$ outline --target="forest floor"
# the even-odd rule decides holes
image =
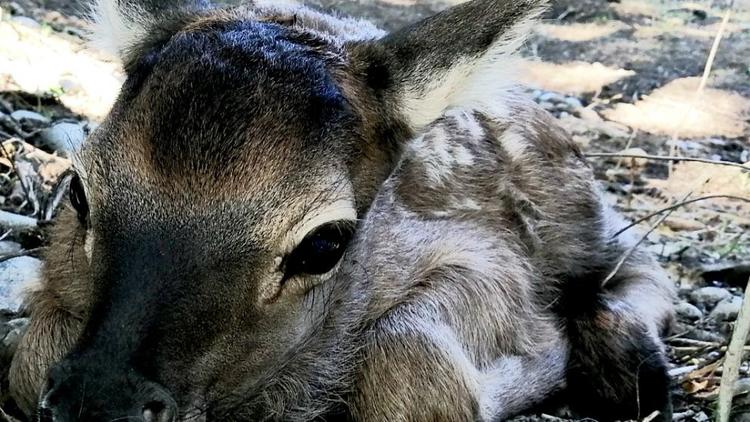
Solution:
[[[712,421],[725,350],[750,273],[750,203],[737,198],[750,198],[750,171],[738,166],[750,160],[750,4],[738,2],[730,9],[720,1],[636,0],[557,0],[522,50],[521,80],[529,86],[528,94],[558,118],[588,155],[611,201],[628,219],[636,221],[679,202],[713,196],[674,209],[658,226],[659,215],[644,219],[639,225],[642,233],[654,228],[643,241],[670,273],[680,292],[677,328],[668,340],[676,421]],[[117,60],[84,45],[85,26],[82,3],[68,0],[0,0],[0,183],[0,307],[18,307],[17,289],[37,278],[41,262],[37,257],[46,242],[45,232],[62,195],[57,183],[70,164],[63,151],[82,140],[102,120],[117,94],[124,75]],[[455,1],[377,0],[310,0],[312,6],[369,19],[390,31],[452,5]],[[735,391],[733,420],[750,421],[750,363],[743,362]],[[23,321],[15,321],[0,332],[11,343]],[[669,161],[651,156],[677,156],[709,161]],[[719,31],[723,33],[712,60],[708,58]],[[556,420],[557,416],[541,415],[533,420]],[[712,67],[702,80],[707,61]],[[619,157],[606,154],[624,154],[638,157]]]

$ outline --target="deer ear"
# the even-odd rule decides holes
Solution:
[[[158,23],[162,22],[177,14],[209,8],[209,0],[95,0],[91,6],[89,16],[92,24],[91,42],[96,46],[123,59],[127,57],[129,53],[138,43],[149,35],[149,31]]]
[[[360,66],[369,83],[375,90],[382,91],[384,98],[395,102],[412,127],[417,129],[434,120],[447,108],[453,106],[464,106],[480,109],[494,108],[493,112],[503,112],[497,107],[503,107],[514,86],[513,54],[525,40],[533,24],[546,7],[546,0],[473,0],[447,10],[378,40],[360,43],[350,46],[354,66]]]

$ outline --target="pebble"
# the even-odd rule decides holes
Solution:
[[[574,97],[568,97],[564,99],[567,104],[574,109],[578,109],[583,108],[583,104],[582,103],[578,98]]]
[[[678,316],[686,320],[697,320],[703,318],[703,312],[697,307],[687,302],[682,302],[675,306],[675,311]]]
[[[26,27],[34,29],[40,28],[41,26],[38,22],[31,18],[24,16],[15,16],[10,20],[13,22]]]
[[[51,120],[47,117],[35,112],[27,110],[17,110],[12,112],[10,116],[15,120],[19,122],[25,121],[29,121],[35,124],[49,124]]]
[[[702,411],[700,412],[699,412],[693,416],[693,420],[696,422],[705,422],[709,420],[709,417],[705,414],[706,413]]]
[[[8,321],[4,329],[8,331],[2,339],[2,344],[6,351],[14,351],[18,345],[29,324],[29,318],[16,318]]]
[[[727,321],[736,319],[741,307],[742,303],[742,299],[739,297],[731,297],[733,298],[722,300],[724,301],[719,302],[709,315],[710,318],[716,321]]]
[[[21,298],[23,291],[38,282],[41,273],[42,263],[39,259],[27,256],[23,256],[0,262],[0,309],[18,310],[21,304]]]
[[[719,287],[708,286],[710,287],[702,287],[691,292],[690,296],[693,302],[696,304],[707,306],[712,306],[721,301],[732,297],[731,293],[727,290]]]
[[[565,102],[565,97],[559,94],[552,92],[545,92],[538,97],[539,102],[542,103],[546,102],[553,103],[560,103]]]
[[[0,241],[0,256],[10,254],[21,252],[22,248],[19,243],[10,241]]]
[[[7,229],[22,230],[26,230],[31,229],[37,226],[37,220],[34,218],[1,210],[0,211],[0,227]]]
[[[65,94],[77,94],[84,91],[82,84],[72,79],[64,78],[59,81],[59,84]]]
[[[542,108],[543,108],[548,111],[554,111],[556,108],[555,104],[548,102],[541,102],[540,104]]]
[[[748,392],[750,392],[750,378],[741,378],[736,381],[734,388],[734,393],[735,395],[744,394]]]
[[[582,108],[577,111],[580,117],[581,118],[587,120],[600,122],[603,120],[599,114],[599,113],[594,110],[590,108]]]
[[[18,3],[14,2],[9,2],[11,3],[7,4],[11,14],[14,15],[24,15],[27,13],[26,12]]]
[[[71,151],[77,149],[81,144],[86,136],[82,124],[62,122],[56,124],[51,127],[44,130],[40,133],[41,138],[43,142],[56,151]]]

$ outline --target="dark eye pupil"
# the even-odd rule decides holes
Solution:
[[[88,225],[89,209],[82,183],[78,175],[74,175],[70,182],[70,191],[69,195],[71,204],[76,211],[80,222],[85,225]]]
[[[298,274],[323,274],[328,272],[336,265],[343,255],[346,246],[352,235],[353,229],[350,224],[342,223],[330,223],[319,228],[305,238],[287,258],[284,266],[285,278]]]

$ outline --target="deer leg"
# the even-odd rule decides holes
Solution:
[[[574,409],[599,420],[638,419],[644,418],[658,411],[658,416],[652,420],[671,421],[670,385],[664,348],[660,337],[671,325],[672,290],[670,281],[647,258],[635,256],[592,298],[584,294],[569,308],[572,312],[568,320],[568,332],[571,349],[568,373],[568,383],[570,398]]]
[[[557,342],[555,348],[533,356],[503,356],[480,368],[473,362],[469,352],[457,339],[452,328],[432,319],[415,318],[412,310],[402,309],[378,321],[364,352],[363,365],[352,405],[353,420],[366,421],[400,420],[405,421],[468,421],[501,420],[541,402],[560,387],[564,377],[567,346]]]

